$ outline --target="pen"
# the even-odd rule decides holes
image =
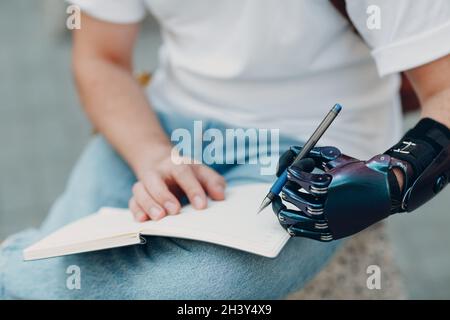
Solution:
[[[341,110],[342,106],[338,104],[335,104],[325,117],[311,136],[304,145],[302,149],[293,162],[296,162],[304,158],[312,149],[316,145],[318,141],[334,120]],[[259,208],[258,213],[265,209],[273,201],[274,197],[278,195],[287,181],[287,167],[281,175],[280,175],[272,186],[269,192],[263,200]]]

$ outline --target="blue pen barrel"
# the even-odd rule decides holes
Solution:
[[[287,180],[287,173],[288,175],[287,168],[277,179],[270,190],[270,192],[274,194],[274,195],[278,195],[281,191],[284,185],[286,184]]]

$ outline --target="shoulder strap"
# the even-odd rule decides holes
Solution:
[[[401,100],[402,104],[402,108],[404,112],[408,112],[418,110],[420,109],[420,103],[418,98],[411,84],[403,72],[402,75],[402,85],[400,91]],[[330,0],[331,3],[340,14],[348,21],[352,28],[354,32],[360,36],[357,30],[354,26],[350,18],[346,9],[346,0]]]
[[[330,1],[337,11],[350,22],[351,25],[353,26],[353,24],[351,22],[350,18],[346,9],[346,4],[345,0],[330,0]],[[355,30],[356,32],[356,29]]]

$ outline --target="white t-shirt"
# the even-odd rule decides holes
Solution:
[[[327,0],[96,0],[70,0],[87,13],[97,18],[114,23],[132,23],[142,20],[149,9],[160,23],[163,42],[160,52],[160,62],[149,90],[149,98],[156,109],[193,116],[199,119],[212,118],[240,127],[279,128],[281,133],[304,140],[309,136],[334,103],[340,102],[345,108],[321,140],[321,144],[337,145],[344,153],[363,158],[382,152],[398,140],[401,134],[400,118],[401,114],[398,97],[399,77],[397,73],[429,62],[450,53],[450,0],[347,0],[347,10],[356,27],[367,43],[354,34],[347,22]],[[380,9],[381,29],[368,29],[367,20],[375,13],[370,5],[376,5]]]

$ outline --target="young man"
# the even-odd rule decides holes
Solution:
[[[347,10],[362,39],[353,32],[347,22],[328,1],[296,0],[245,0],[241,1],[175,0],[71,0],[83,10],[81,30],[74,32],[73,68],[83,106],[92,123],[102,136],[94,139],[86,149],[74,170],[64,194],[57,200],[41,229],[23,232],[9,238],[3,246],[0,258],[2,263],[0,286],[3,297],[32,298],[280,298],[300,288],[320,270],[335,250],[338,242],[323,243],[300,237],[291,239],[276,259],[269,259],[206,243],[177,239],[153,237],[144,245],[31,262],[22,262],[20,250],[54,229],[95,211],[102,206],[129,206],[137,220],[158,219],[180,211],[179,193],[183,193],[197,209],[205,209],[207,196],[218,200],[223,199],[225,186],[255,180],[272,181],[274,176],[261,176],[258,166],[217,164],[211,167],[201,164],[175,164],[172,160],[170,135],[177,127],[192,130],[194,120],[203,120],[203,126],[223,131],[227,128],[280,128],[280,150],[305,141],[334,102],[341,102],[346,109],[320,142],[324,145],[331,145],[358,159],[368,159],[394,145],[400,139],[399,72],[406,71],[421,101],[423,118],[430,118],[445,136],[450,119],[450,2],[443,0],[371,0],[347,0]],[[160,53],[160,63],[148,91],[144,92],[133,76],[133,50],[139,26],[147,11],[151,11],[160,23],[163,41]],[[389,192],[394,186],[392,176],[398,180],[398,193],[404,193],[418,174],[391,168]],[[82,290],[68,290],[66,269],[71,265],[78,265],[82,271]],[[380,28],[368,28],[366,9],[374,4],[381,14]],[[353,233],[366,226],[362,225],[339,233],[336,238]],[[257,151],[249,150],[250,157],[257,156]],[[435,155],[424,166],[424,171]],[[339,220],[341,225],[349,221]]]

